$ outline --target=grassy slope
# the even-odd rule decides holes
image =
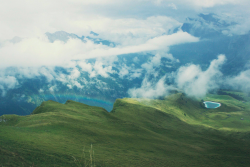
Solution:
[[[203,109],[199,102],[188,98],[180,94],[175,94],[164,100],[122,99],[118,99],[114,105],[113,111],[109,113],[102,108],[88,106],[77,102],[69,101],[65,104],[49,101],[45,102],[35,110],[32,115],[26,116],[6,115],[1,117],[8,121],[0,123],[0,165],[7,166],[76,166],[72,157],[73,156],[79,159],[82,154],[85,145],[86,156],[90,156],[87,152],[90,148],[92,142],[95,152],[94,156],[96,166],[211,166],[248,166],[250,163],[250,151],[249,118],[247,114],[249,110],[249,103],[242,104],[236,100],[223,96],[217,97],[210,95],[207,99],[221,102],[223,107],[213,110]],[[233,116],[227,119],[220,119],[229,113]],[[237,114],[244,115],[244,121],[238,119]]]
[[[210,94],[203,100],[208,101],[214,101],[219,102],[223,105],[216,109],[210,109],[202,108],[200,102],[196,100],[186,97],[182,94],[178,93],[180,94],[175,94],[170,96],[166,99],[164,101],[160,100],[136,99],[133,100],[138,102],[138,104],[155,108],[167,113],[174,115],[183,121],[189,124],[196,125],[200,125],[216,129],[218,130],[243,131],[247,132],[250,131],[250,103],[248,102],[245,103],[237,100],[229,96],[225,95],[214,95]],[[245,120],[241,120],[242,117]],[[128,99],[131,101],[132,99]]]

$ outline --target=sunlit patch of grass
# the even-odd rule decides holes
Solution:
[[[135,99],[143,106],[148,106],[175,116],[180,119],[180,120],[189,124],[195,125],[199,125],[211,128],[220,129],[223,127],[223,129],[228,129],[231,131],[245,131],[248,129],[250,130],[248,121],[244,121],[243,125],[241,119],[236,116],[244,116],[244,120],[250,120],[249,104],[244,103],[233,98],[227,95],[216,95],[210,94],[203,100],[208,101],[214,101],[219,102],[223,105],[216,109],[208,109],[202,108],[199,100],[189,98],[184,96],[180,93],[171,95],[163,100],[141,99]],[[232,119],[239,123],[229,123]],[[233,129],[232,126],[236,126]],[[129,101],[124,100],[128,103]]]

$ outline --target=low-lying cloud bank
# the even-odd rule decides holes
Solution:
[[[191,42],[198,42],[199,38],[194,37],[186,32],[179,31],[179,32],[169,35],[165,35],[157,36],[151,39],[149,39],[140,44],[137,44],[126,46],[117,45],[116,47],[113,47],[101,44],[97,44],[90,40],[86,39],[86,42],[79,39],[70,39],[66,42],[60,41],[56,41],[51,43],[46,36],[41,36],[37,38],[30,38],[24,39],[18,43],[6,42],[0,47],[0,59],[2,60],[0,63],[0,67],[4,68],[12,66],[23,67],[29,67],[52,66],[66,66],[69,61],[76,60],[84,60],[94,58],[107,57],[133,53],[146,52],[162,50],[166,49],[170,46]]]
[[[226,84],[227,85],[231,87],[233,89],[240,90],[246,93],[250,93],[250,69],[249,69],[245,71],[242,71],[239,75],[232,77],[230,77],[225,80]]]
[[[133,66],[128,66],[125,64],[126,60],[122,63],[117,65],[117,64],[113,62],[118,62],[117,57],[109,60],[105,59],[98,59],[93,62],[84,61],[79,61],[71,62],[64,70],[64,72],[56,70],[54,67],[20,67],[10,68],[4,72],[0,73],[0,91],[2,96],[4,96],[8,90],[17,88],[22,85],[23,80],[35,78],[46,78],[47,87],[42,87],[37,91],[41,92],[41,90],[45,91],[54,92],[58,90],[56,83],[57,81],[71,89],[76,88],[79,90],[83,90],[87,89],[89,84],[96,85],[100,84],[102,85],[106,85],[109,90],[109,83],[104,82],[107,79],[111,79],[113,84],[120,84],[125,80],[132,80],[139,77],[144,77],[140,87],[128,89],[128,94],[130,97],[141,98],[139,97],[148,98],[157,98],[168,95],[173,90],[181,90],[191,97],[200,98],[204,97],[208,92],[216,90],[222,87],[222,86],[246,92],[250,92],[250,71],[249,69],[242,72],[235,76],[229,77],[224,77],[220,70],[222,66],[226,61],[226,55],[219,55],[217,59],[214,59],[206,69],[202,69],[200,65],[190,64],[180,67],[177,71],[166,74],[162,77],[157,75],[158,71],[152,67],[161,66],[161,58],[167,58],[171,61],[173,61],[172,55],[155,53],[157,54],[149,58],[145,63],[137,67]],[[175,82],[171,85],[167,84],[170,80]],[[116,82],[120,79],[119,83]]]
[[[169,91],[174,89],[174,87],[169,85],[165,84],[166,76],[165,76],[160,79],[160,80],[155,83],[152,83],[152,81],[148,81],[148,79],[149,78],[145,77],[142,83],[140,88],[133,88],[128,90],[128,95],[129,93],[130,97],[137,98],[142,98],[140,97],[147,98],[156,98],[168,95]]]
[[[10,90],[8,89],[12,89],[14,88],[19,84],[16,78],[12,76],[5,76],[1,77],[0,75],[0,89],[2,93],[1,94],[3,97],[6,93],[6,91]]]
[[[193,64],[179,68],[179,69],[176,76],[176,83],[178,88],[184,91],[187,95],[198,98],[200,97],[204,97],[209,91],[219,88],[220,80],[221,76],[222,78],[222,74],[220,71],[220,67],[225,63],[226,59],[225,55],[220,55],[217,57],[219,58],[212,61],[207,69],[208,70],[203,71],[199,65],[195,65]]]
[[[221,66],[225,63],[226,59],[225,55],[219,55],[217,59],[213,60],[204,72],[199,65],[190,64],[190,65],[180,67],[173,77],[175,78],[176,86],[171,85],[167,85],[165,82],[166,76],[162,77],[159,81],[155,82],[150,81],[146,78],[144,79],[140,88],[133,88],[128,90],[128,94],[132,97],[155,98],[168,95],[169,91],[177,89],[181,90],[187,94],[187,95],[192,97],[199,98],[203,97],[210,91],[218,89],[220,86],[221,80],[220,80],[223,75],[220,71]],[[238,79],[236,76],[236,80]]]
[[[143,81],[140,88],[133,88],[129,90],[129,94],[134,97],[151,97],[155,98],[168,94],[169,90],[178,88],[183,90],[188,95],[194,97],[202,97],[208,92],[220,87],[222,74],[221,75],[220,68],[225,61],[225,56],[221,55],[216,60],[212,61],[209,67],[204,70],[198,65],[191,64],[180,68],[174,75],[175,87],[165,84],[169,74],[159,79],[159,73],[156,69],[162,64],[161,59],[166,58],[172,61],[179,61],[172,55],[167,53],[170,46],[199,41],[199,39],[185,32],[180,31],[180,27],[183,25],[185,17],[191,18],[200,13],[214,13],[221,19],[234,24],[226,28],[219,31],[227,35],[244,34],[250,31],[249,10],[250,5],[249,0],[150,0],[143,1],[139,0],[119,0],[119,2],[114,0],[89,0],[81,1],[77,0],[53,1],[29,1],[28,4],[15,0],[11,0],[4,3],[0,6],[0,31],[5,33],[0,33],[0,91],[4,96],[8,90],[13,89],[22,84],[21,80],[36,78],[37,77],[46,78],[49,84],[54,81],[58,81],[68,86],[69,90],[75,87],[82,90],[87,82],[83,75],[87,74],[88,78],[98,80],[98,78],[107,79],[112,75],[117,74],[118,78],[111,78],[115,82],[120,79],[136,79],[145,77],[142,71],[146,71],[147,75],[154,74],[153,80],[146,77]],[[139,66],[131,66],[124,64],[118,67],[111,63],[106,63],[106,59],[112,58],[118,55],[143,52],[144,53],[158,53]],[[245,91],[249,91],[249,70],[241,72],[240,75],[225,79],[226,85]],[[92,37],[83,39],[71,38],[65,41],[56,40],[51,42],[45,34],[47,32],[55,32],[63,30],[78,36]],[[99,39],[111,41],[113,45],[105,45],[101,43],[95,43],[92,39]],[[55,70],[56,66],[62,67],[68,73],[61,73]],[[51,92],[56,91],[56,87],[52,84],[48,86]],[[98,59],[94,62],[88,62],[87,59],[94,59]],[[98,36],[90,33],[92,31],[99,34]],[[159,15],[154,15],[156,10]],[[13,69],[5,70],[10,67]],[[158,77],[158,81],[154,79]]]
[[[92,78],[99,76],[107,78],[112,74],[116,73],[113,69],[113,62],[117,60],[117,55],[136,53],[162,52],[163,54],[154,57],[148,66],[152,65],[152,69],[156,65],[160,63],[161,58],[165,57],[170,59],[174,59],[171,54],[165,54],[169,47],[175,45],[192,42],[198,42],[199,38],[193,36],[185,32],[180,31],[168,34],[169,31],[177,27],[173,25],[167,28],[163,29],[159,26],[162,31],[158,32],[158,30],[151,32],[146,31],[141,34],[130,39],[122,38],[128,43],[119,43],[115,46],[109,45],[105,45],[101,43],[96,43],[92,40],[87,38],[83,40],[76,38],[70,38],[66,41],[55,40],[52,43],[45,34],[37,37],[18,38],[18,40],[10,40],[3,42],[0,46],[0,77],[4,78],[0,83],[0,88],[3,96],[10,89],[14,89],[18,84],[18,80],[26,78],[45,77],[49,83],[54,80],[59,81],[71,88],[75,86],[80,89],[84,88],[78,80],[81,74],[87,72],[89,77]],[[122,78],[130,74],[130,79],[141,77],[141,69],[136,69],[125,65],[122,67],[118,67],[119,71],[119,77]],[[55,67],[63,67],[69,74],[56,73]],[[165,17],[161,17],[161,19],[171,22],[177,22],[172,19],[167,19]],[[9,77],[11,77],[14,84],[6,84],[7,80],[9,83]],[[87,59],[95,59],[94,63],[89,63]],[[127,30],[137,30],[137,26],[134,29],[128,26]],[[150,36],[145,36],[148,32]],[[137,42],[128,42],[134,40]],[[179,23],[172,23],[179,25]]]

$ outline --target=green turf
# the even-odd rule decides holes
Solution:
[[[65,105],[52,101],[43,102],[39,107],[34,110],[32,114],[27,116],[5,115],[0,117],[0,161],[0,165],[7,166],[90,166],[90,155],[93,157],[92,166],[146,166],[184,166],[191,167],[242,166],[249,166],[250,162],[250,126],[249,103],[244,103],[229,96],[208,95],[204,100],[216,101],[222,103],[222,107],[215,109],[207,109],[203,108],[200,101],[186,97],[186,96],[180,93],[171,95],[164,100],[132,99],[117,99],[111,114],[102,108],[89,106],[84,104],[72,101],[67,101]],[[89,152],[92,143],[93,151]],[[243,116],[244,120],[240,120]]]

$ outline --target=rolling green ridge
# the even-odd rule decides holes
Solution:
[[[168,96],[163,100],[135,99],[128,98],[122,99],[116,99],[113,110],[109,113],[104,108],[90,106],[70,100],[63,104],[52,101],[43,102],[40,106],[35,109],[31,115],[26,116],[8,115],[0,116],[0,166],[90,166],[90,155],[89,151],[92,143],[94,153],[90,153],[93,159],[93,166],[184,166],[191,167],[242,166],[249,166],[250,162],[250,106],[249,102],[243,102],[226,95],[209,95],[203,100],[217,101],[223,105],[216,109],[205,109],[201,104],[200,100],[195,100],[187,97],[183,94],[179,93]],[[87,165],[83,165],[85,160]]]

